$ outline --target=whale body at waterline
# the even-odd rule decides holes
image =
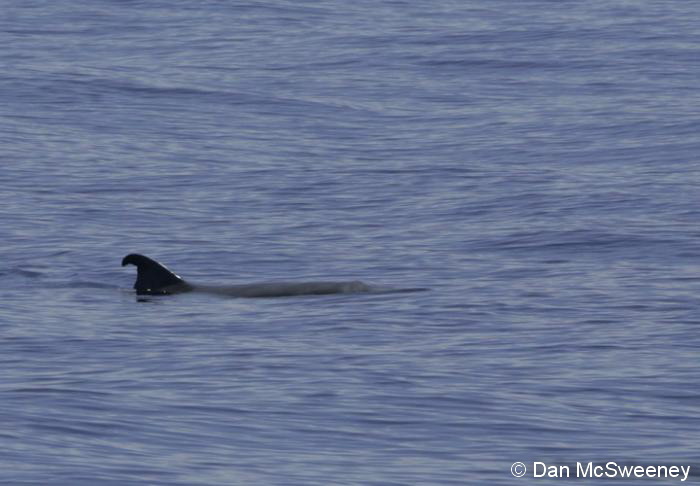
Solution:
[[[130,254],[122,259],[122,267],[133,263],[137,268],[137,277],[134,287],[138,295],[165,295],[196,291],[236,297],[279,297],[305,295],[319,295],[349,293],[365,293],[410,292],[428,290],[423,288],[401,289],[387,289],[371,286],[359,281],[321,282],[280,282],[219,286],[194,284],[187,281],[158,262],[148,257],[138,254]]]

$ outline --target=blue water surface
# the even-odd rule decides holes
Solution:
[[[0,293],[0,483],[11,485],[432,485],[560,483],[575,480],[535,479],[532,464],[572,465],[578,462],[692,466],[687,484],[700,482],[699,302],[700,286],[700,90],[700,8],[694,2],[441,0],[435,2],[369,1],[184,2],[95,0],[3,2],[0,11]],[[269,299],[239,299],[193,293],[139,300],[133,292],[134,267],[120,268],[121,257],[132,251],[150,255],[192,281],[228,284],[264,281],[355,280],[392,287],[430,287],[428,292],[409,294],[350,294]],[[525,479],[512,478],[511,465],[520,460],[528,469]],[[604,476],[575,484],[620,484]]]

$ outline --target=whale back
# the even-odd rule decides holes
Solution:
[[[172,272],[163,265],[158,262],[140,254],[130,254],[122,259],[122,267],[133,263],[137,268],[137,277],[134,288],[138,294],[167,294],[180,292],[190,290],[190,286],[180,277]]]
[[[160,295],[196,291],[235,297],[275,297],[353,293],[383,293],[424,291],[429,289],[420,288],[398,289],[377,287],[357,281],[331,282],[275,282],[241,285],[223,286],[195,285],[187,282],[155,260],[139,254],[130,254],[122,259],[122,267],[133,263],[137,268],[137,277],[134,287],[137,294]]]

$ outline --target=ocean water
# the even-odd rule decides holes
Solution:
[[[692,466],[685,484],[700,483],[700,298],[700,90],[700,10],[694,2],[491,0],[419,2],[363,1],[190,2],[25,0],[0,2],[0,296],[0,483],[11,485],[371,485],[556,484],[573,480],[536,478],[534,463]],[[350,294],[270,299],[234,299],[195,293],[138,300],[133,291],[134,267],[120,268],[121,257],[132,251],[150,255],[192,281],[232,284],[263,281],[356,280],[397,287],[430,287],[417,294]],[[575,484],[620,484],[606,475]],[[514,462],[526,464],[525,478],[511,476]],[[681,480],[656,478],[643,484],[681,484]]]

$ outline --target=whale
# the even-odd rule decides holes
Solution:
[[[423,288],[397,289],[386,289],[368,285],[360,281],[350,281],[276,282],[218,286],[214,285],[204,285],[191,283],[170,270],[164,265],[144,255],[132,253],[122,259],[122,267],[130,264],[137,267],[137,277],[133,287],[138,295],[169,295],[195,291],[234,297],[260,298],[355,293],[362,293],[411,292],[428,290]]]

